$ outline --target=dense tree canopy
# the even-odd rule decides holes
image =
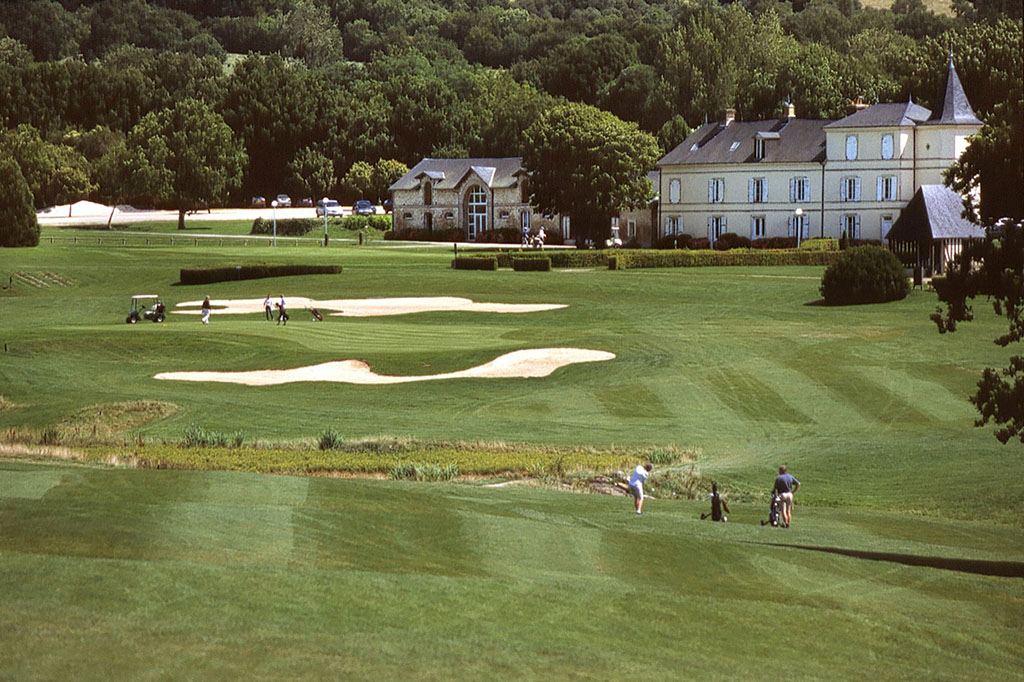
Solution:
[[[639,130],[635,124],[623,122],[610,114],[586,105],[568,104],[546,111],[526,132],[523,160],[524,167],[530,174],[530,200],[540,211],[567,214],[570,218],[577,245],[583,247],[587,241],[603,244],[611,217],[621,210],[644,204],[652,195],[652,187],[645,174],[654,164],[659,150],[655,139],[649,134]]]
[[[679,134],[734,107],[741,119],[775,117],[783,100],[793,100],[801,117],[842,116],[849,100],[916,101],[929,107],[944,75],[950,46],[970,101],[981,116],[1008,117],[995,111],[1024,75],[1019,0],[955,0],[955,12],[936,15],[919,0],[896,0],[891,10],[867,9],[855,0],[745,0],[741,2],[654,0],[251,0],[14,0],[0,4],[0,126],[9,129],[29,123],[47,143],[57,144],[69,134],[104,127],[125,135],[146,116],[192,97],[223,116],[249,154],[243,178],[232,199],[283,191],[294,178],[289,168],[300,149],[314,149],[331,161],[339,180],[355,162],[391,158],[410,166],[425,155],[521,156],[525,131],[542,113],[566,101],[591,104],[656,135],[664,152],[680,141]],[[92,187],[101,184],[93,168]]]
[[[32,204],[32,195],[17,163],[5,156],[0,156],[0,187],[5,188],[0,194],[0,247],[36,246],[39,242],[39,228],[35,211]]]

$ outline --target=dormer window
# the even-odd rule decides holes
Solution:
[[[754,155],[756,160],[763,160],[765,155],[765,140],[760,138],[755,138],[754,145],[755,150]]]

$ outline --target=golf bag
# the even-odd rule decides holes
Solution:
[[[778,494],[773,490],[771,498],[769,515],[767,520],[761,520],[761,526],[770,525],[777,528],[780,524],[780,518],[781,502]]]
[[[312,308],[310,312],[311,312],[313,320],[318,321],[323,321],[323,316],[316,308]]]

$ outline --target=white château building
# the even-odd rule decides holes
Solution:
[[[852,238],[884,240],[902,210],[923,185],[942,184],[942,172],[958,158],[982,124],[974,114],[950,58],[946,82],[932,111],[911,102],[855,106],[851,114],[835,121],[798,119],[793,105],[786,104],[779,120],[737,121],[733,110],[727,110],[724,121],[704,124],[658,162],[660,200],[657,237],[675,234],[706,235],[712,242],[727,231],[755,239],[769,237],[840,237],[844,232]]]

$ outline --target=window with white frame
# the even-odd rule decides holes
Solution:
[[[809,238],[810,222],[808,215],[790,215],[788,221],[788,236],[792,237],[797,235],[799,229],[800,238],[805,239]]]
[[[846,176],[841,178],[840,183],[840,200],[846,202],[851,202],[860,201],[861,197],[861,178],[858,176]]]
[[[708,203],[722,203],[724,200],[724,196],[725,178],[711,178],[708,182]]]
[[[755,160],[763,160],[765,155],[765,140],[761,138],[755,138],[754,145],[755,143]]]
[[[610,220],[610,226],[613,228],[618,228],[620,225],[620,218],[617,216],[613,216]]]
[[[790,202],[810,202],[810,182],[808,177],[804,176],[798,176],[790,178]]]
[[[861,223],[859,214],[842,214],[840,224],[841,232],[846,234],[849,239],[861,239],[860,228]]]
[[[766,235],[766,217],[762,215],[751,217],[751,231],[750,238],[753,240],[764,238]]]
[[[525,210],[520,213],[521,227],[525,229],[529,230],[531,226],[531,211]]]
[[[752,203],[763,203],[767,202],[767,197],[768,185],[767,178],[761,177],[749,178],[748,185],[748,201]]]
[[[846,138],[846,160],[856,160],[858,157],[858,135],[848,135]]]
[[[571,221],[569,216],[561,216],[561,227],[562,237],[565,239],[571,239]]]
[[[499,218],[503,220],[506,220],[510,218],[510,211],[506,210],[501,210],[499,213]]]
[[[726,216],[717,215],[708,217],[708,238],[712,243],[727,232],[727,220]]]
[[[894,153],[894,136],[891,134],[884,134],[881,139],[881,158],[887,160],[893,159]]]
[[[887,176],[879,176],[877,180],[877,200],[882,201],[895,201],[898,197],[898,177],[895,175],[889,175]]]
[[[627,236],[630,238],[636,238],[636,230],[637,224],[635,220],[627,220]]]
[[[679,203],[681,196],[681,181],[678,179],[672,179],[669,184],[669,199],[670,203]]]
[[[664,228],[664,234],[665,236],[680,234],[682,230],[682,220],[680,217],[666,216]]]

